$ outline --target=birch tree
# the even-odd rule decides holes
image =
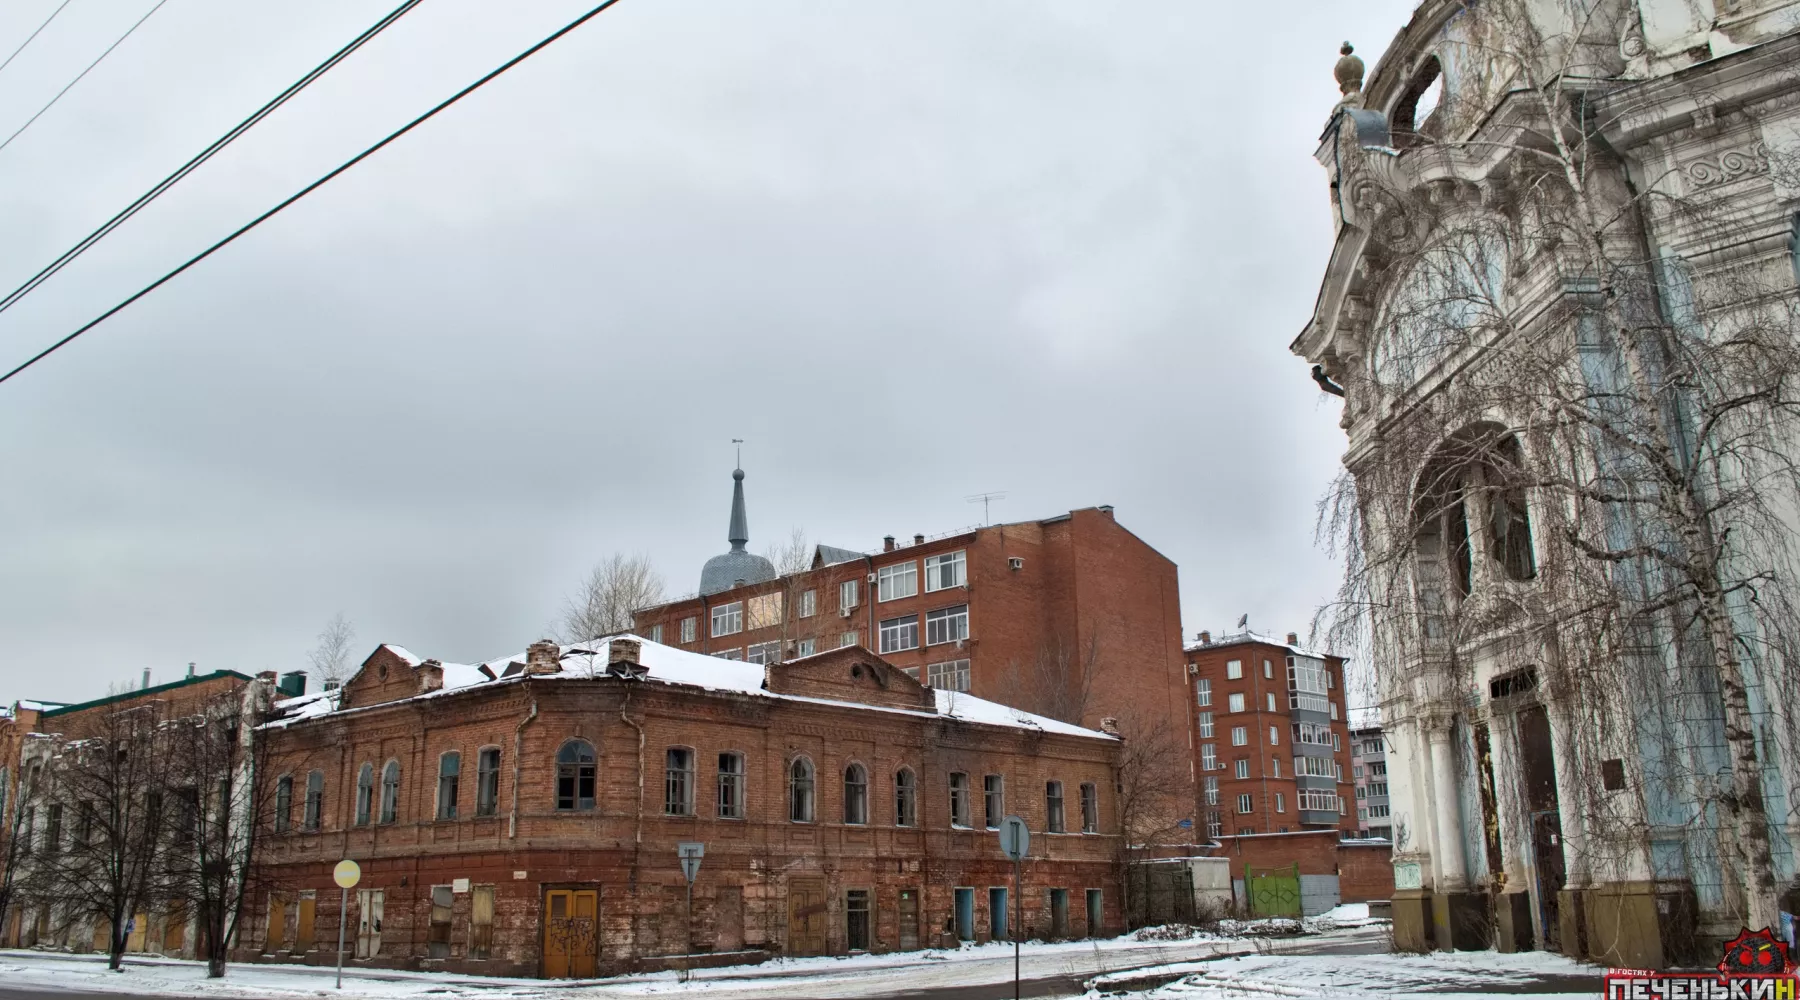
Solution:
[[[664,594],[664,582],[646,554],[629,554],[615,552],[596,564],[578,590],[566,601],[561,618],[560,635],[565,642],[584,642],[596,638],[630,631],[633,626],[633,615],[636,610],[661,602]]]

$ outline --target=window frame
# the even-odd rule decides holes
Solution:
[[[501,747],[491,745],[478,748],[477,759],[476,818],[490,818],[497,815],[500,770],[503,757]]]
[[[373,823],[375,812],[375,783],[374,770],[372,761],[364,761],[360,766],[358,771],[354,826],[365,827]]]
[[[1247,792],[1239,793],[1237,803],[1239,815],[1250,815],[1254,813],[1254,802],[1253,793]]]
[[[1066,833],[1066,818],[1064,814],[1064,802],[1063,783],[1057,779],[1048,779],[1045,783],[1045,806],[1046,816],[1045,833],[1050,834]]]
[[[905,561],[887,564],[876,568],[877,603],[907,599],[918,595],[918,561],[910,559]],[[901,592],[903,582],[906,588],[905,592]]]
[[[273,830],[277,835],[290,832],[293,790],[293,777],[291,773],[284,773],[277,777],[275,790],[273,812]]]
[[[324,807],[324,772],[318,768],[308,772],[306,789],[302,813],[302,829],[307,832],[317,832],[322,828]]]
[[[598,788],[598,751],[594,744],[583,737],[571,736],[559,744],[554,759],[553,803],[555,812],[591,812],[597,810]],[[588,793],[585,797],[581,794],[584,783]],[[568,785],[568,795],[564,794],[566,781]]]
[[[1228,660],[1226,664],[1226,680],[1238,680],[1242,679],[1243,673],[1242,664],[1242,660]]]
[[[968,773],[963,771],[954,771],[949,773],[949,824],[952,829],[973,829],[970,796],[970,785]]]
[[[696,815],[697,752],[693,747],[684,745],[672,745],[665,748],[665,802],[663,814],[668,817],[691,818]]]
[[[990,830],[997,830],[1005,814],[1005,780],[1003,774],[989,773],[984,775],[983,791],[984,801],[984,828]]]
[[[869,824],[869,771],[861,762],[852,761],[846,765],[842,775],[843,787],[842,820],[845,825],[865,826]]]
[[[1099,822],[1099,803],[1097,782],[1084,782],[1079,785],[1082,819],[1082,834],[1096,834],[1100,833]]]
[[[798,604],[797,617],[803,618],[816,616],[817,612],[817,594],[816,589],[807,589],[801,593]]]
[[[960,550],[924,557],[925,594],[967,586],[966,561],[966,550]],[[947,565],[950,569],[950,575],[954,578],[952,582],[946,583],[939,582],[940,573],[934,573],[933,570],[943,570]]]
[[[795,824],[811,824],[817,821],[817,769],[808,755],[800,754],[790,759],[786,768],[788,780],[788,810],[789,822]]]
[[[381,778],[380,810],[377,825],[391,825],[398,822],[399,810],[399,793],[402,776],[401,765],[397,758],[390,758],[383,766]]]
[[[972,679],[970,658],[964,658],[928,664],[926,670],[926,683],[934,688],[959,692],[967,692],[971,690]],[[938,683],[942,680],[949,680],[948,684]]]
[[[917,804],[919,791],[917,773],[911,767],[903,766],[894,773],[895,803],[894,824],[897,828],[917,828],[918,824]]]
[[[698,635],[698,616],[687,616],[680,621],[680,642],[684,644],[696,642]]]
[[[458,803],[460,779],[460,752],[456,750],[448,750],[440,754],[437,781],[437,798],[435,815],[438,821],[453,821],[458,819]],[[455,769],[446,773],[447,766]]]
[[[744,602],[740,600],[712,606],[709,610],[709,632],[711,637],[715,638],[738,634],[744,630]]]
[[[969,606],[965,603],[944,608],[926,611],[924,617],[925,646],[956,644],[960,647],[969,639]],[[933,638],[935,624],[937,637]]]
[[[860,606],[860,579],[849,579],[838,583],[838,606],[840,612],[850,610]]]
[[[920,648],[919,639],[919,615],[915,613],[879,621],[878,633],[878,653],[885,654],[914,650]],[[910,645],[901,645],[908,637],[912,640]],[[890,630],[893,634],[894,644],[890,646]]]
[[[1228,694],[1227,709],[1228,714],[1242,713],[1246,711],[1246,697],[1244,692],[1233,692]]]
[[[747,788],[747,773],[746,755],[740,751],[727,750],[719,752],[716,761],[715,804],[715,817],[722,820],[741,821],[746,818]],[[728,769],[726,761],[733,761],[734,767]]]
[[[1209,678],[1199,677],[1196,681],[1196,699],[1198,707],[1212,707],[1212,700],[1211,683]]]
[[[1248,745],[1247,732],[1247,726],[1238,726],[1232,728],[1231,735],[1231,746],[1244,746]]]

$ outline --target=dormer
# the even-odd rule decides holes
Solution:
[[[419,659],[401,647],[384,644],[369,655],[357,671],[343,686],[339,708],[362,707],[396,701],[441,689],[443,684],[443,669],[440,661]]]
[[[936,698],[932,691],[902,670],[860,646],[842,647],[799,659],[768,665],[765,669],[765,688],[772,693],[919,711],[936,712]]]

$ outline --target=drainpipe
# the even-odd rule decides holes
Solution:
[[[637,731],[638,740],[637,757],[637,791],[633,856],[629,882],[630,898],[635,901],[638,897],[641,863],[641,853],[643,822],[643,810],[646,733],[642,724],[633,720],[628,713],[632,692],[630,678],[624,678],[624,697],[621,703],[620,720]],[[638,926],[637,914],[633,914],[631,925],[631,935],[632,947],[635,952],[637,946],[636,933]]]
[[[875,571],[872,556],[865,555],[865,562],[868,567],[868,572],[860,582],[865,588],[864,602],[867,610],[867,643],[864,648],[875,650],[878,645],[876,630],[875,608],[876,598],[875,583],[868,578],[875,576]]]
[[[532,696],[529,713],[518,725],[515,730],[515,750],[511,802],[507,836],[509,840],[515,839],[519,804],[519,789],[521,776],[524,730],[538,715],[538,706],[536,698]],[[520,683],[529,685],[528,677]]]

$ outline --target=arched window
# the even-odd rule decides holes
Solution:
[[[915,773],[910,768],[903,768],[895,773],[895,825],[899,827],[913,827],[917,825],[917,783]]]
[[[861,825],[868,823],[868,782],[866,769],[860,763],[851,763],[844,771],[843,822],[847,824]]]
[[[963,772],[953,772],[949,775],[950,819],[951,827],[966,828],[971,825],[969,776]]]
[[[1401,148],[1418,143],[1420,135],[1434,136],[1441,130],[1427,127],[1434,112],[1443,104],[1444,82],[1440,63],[1436,56],[1429,56],[1415,71],[1413,77],[1394,106],[1390,121],[1394,144]]]
[[[694,804],[695,752],[689,747],[670,747],[666,752],[665,785],[665,814],[673,816],[693,816],[695,811]]]
[[[291,821],[291,811],[293,788],[293,779],[291,775],[282,775],[277,779],[274,806],[273,826],[276,833],[283,833],[288,831]]]
[[[556,808],[561,811],[587,811],[595,808],[596,758],[594,747],[583,739],[571,739],[563,744],[557,755]]]
[[[379,823],[387,824],[396,822],[399,798],[400,774],[400,764],[396,759],[390,759],[383,768]]]
[[[361,765],[358,774],[354,825],[361,827],[370,824],[373,805],[373,763],[366,762]]]
[[[319,831],[322,822],[324,773],[319,770],[314,770],[308,774],[303,814],[303,828],[308,831]]]
[[[458,815],[458,798],[460,771],[460,752],[450,751],[440,755],[440,763],[438,785],[437,820],[455,820]]]
[[[477,797],[476,817],[493,817],[497,811],[498,790],[501,755],[500,749],[496,747],[487,747],[478,751]]]
[[[814,764],[807,758],[803,756],[794,759],[790,765],[789,786],[790,821],[798,823],[813,823],[816,792]]]
[[[734,752],[723,752],[718,755],[717,790],[717,816],[722,819],[743,819],[745,798],[745,764],[743,754]]]
[[[1428,463],[1417,487],[1416,582],[1428,637],[1438,638],[1442,628],[1433,619],[1451,609],[1452,600],[1468,597],[1485,572],[1492,579],[1527,581],[1536,576],[1534,546],[1524,484],[1523,457],[1517,439],[1498,425],[1486,424],[1467,429],[1448,442]],[[1477,573],[1477,537],[1485,550],[1489,569]]]
[[[1046,810],[1046,833],[1065,833],[1063,785],[1061,781],[1051,780],[1046,782],[1045,800]]]

